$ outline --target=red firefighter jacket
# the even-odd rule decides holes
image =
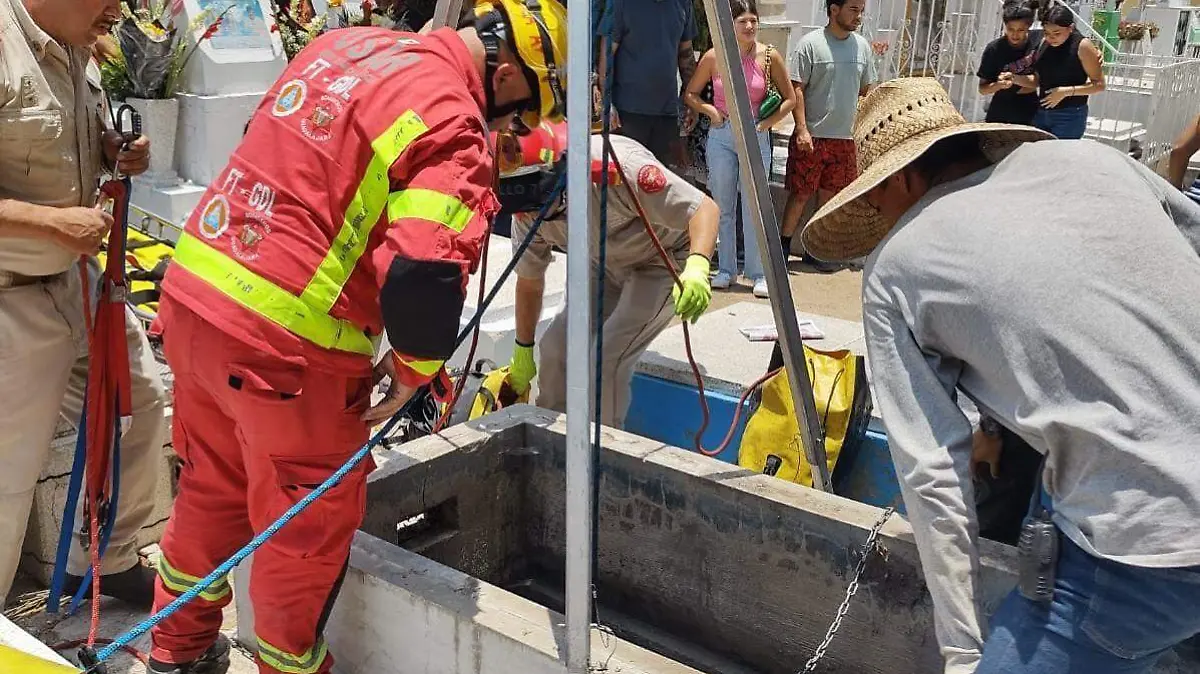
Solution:
[[[400,373],[406,383],[428,380],[452,353],[469,275],[475,270],[490,220],[499,206],[493,193],[494,161],[489,150],[483,86],[470,52],[455,32],[446,28],[425,36],[373,28],[335,30],[317,39],[294,60],[261,102],[242,142],[188,220],[163,292],[232,336],[281,360],[341,373],[369,371],[373,340],[386,326],[391,346],[412,371]]]

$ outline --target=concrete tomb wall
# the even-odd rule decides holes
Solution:
[[[347,578],[326,630],[338,674],[363,674],[387,671],[443,674],[563,674],[566,636],[562,612],[565,497],[564,417],[527,406],[519,406],[374,455],[380,467],[368,481],[367,514],[352,551]],[[868,532],[881,510],[761,475],[641,437],[604,429],[599,471],[598,621],[605,631],[593,629],[592,662],[604,670],[633,674],[793,674],[810,658],[836,612]],[[869,559],[861,586],[819,670],[831,674],[925,674],[942,670],[932,626],[931,606],[908,522],[895,516],[881,529],[880,554]],[[986,612],[990,614],[1015,583],[1015,549],[984,540],[981,567]],[[1197,672],[1200,655],[1192,644],[1164,656],[1154,674]],[[251,613],[239,601],[239,630],[243,644],[253,642]]]
[[[779,481],[639,437],[606,429],[600,465],[598,592],[600,621],[625,640],[702,672],[788,674],[799,670],[822,638],[842,598],[861,546],[880,510]],[[529,408],[514,409],[461,428],[453,443],[434,438],[408,444],[370,480],[364,531],[556,611],[562,611],[565,496],[564,422],[559,416]],[[881,540],[886,557],[870,560],[861,588],[824,662],[826,672],[912,674],[936,671],[939,664],[929,602],[908,524],[896,517],[884,527]],[[1013,583],[1013,550],[990,544],[985,549],[984,577],[989,606],[995,606]]]

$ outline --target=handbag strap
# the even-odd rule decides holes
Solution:
[[[766,82],[766,88],[767,94],[777,93],[777,88],[773,80],[771,65],[774,47],[773,45],[767,45],[764,55],[763,72]]]

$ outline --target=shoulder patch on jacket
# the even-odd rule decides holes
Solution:
[[[666,177],[662,170],[658,166],[652,165],[645,165],[638,171],[637,182],[640,189],[648,194],[655,194],[664,190],[667,182]]]

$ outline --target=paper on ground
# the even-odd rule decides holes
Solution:
[[[748,341],[754,342],[777,341],[778,337],[777,327],[773,324],[753,326],[739,328],[739,330]],[[799,323],[800,334],[802,339],[810,340],[825,339],[825,333],[810,319],[801,319]]]

